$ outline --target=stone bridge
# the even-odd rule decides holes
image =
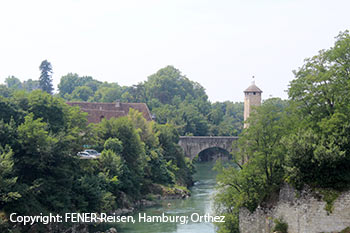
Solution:
[[[239,138],[235,136],[180,136],[180,139],[178,144],[183,148],[185,155],[186,156],[192,159],[198,154],[202,151],[209,148],[215,148],[215,147],[223,149],[229,152],[232,152],[232,146],[233,142],[237,140]]]

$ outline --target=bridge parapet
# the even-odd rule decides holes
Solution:
[[[234,141],[238,140],[238,137],[234,136],[180,136],[179,145],[183,148],[185,155],[186,156],[192,159],[198,154],[202,151],[206,149],[216,147],[224,149],[231,153],[233,146],[232,145]]]

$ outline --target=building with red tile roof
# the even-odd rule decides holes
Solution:
[[[128,115],[130,107],[141,112],[146,120],[150,121],[152,120],[152,116],[146,104],[144,103],[122,103],[118,101],[111,103],[103,103],[81,102],[67,102],[68,105],[73,106],[79,106],[81,110],[88,113],[88,123],[98,123],[104,118],[108,120],[113,117],[117,118]]]

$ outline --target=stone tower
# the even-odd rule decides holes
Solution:
[[[245,122],[248,118],[252,110],[252,106],[260,106],[261,104],[261,98],[262,90],[258,88],[255,84],[255,81],[252,81],[252,83],[244,92],[245,96],[244,101],[244,120]],[[244,128],[248,128],[248,124],[244,123]]]

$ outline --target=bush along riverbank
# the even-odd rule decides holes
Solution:
[[[120,196],[121,200],[124,204],[124,206],[111,212],[118,216],[130,214],[136,211],[141,208],[154,206],[158,202],[162,200],[179,199],[183,199],[187,198],[191,196],[191,192],[185,186],[175,185],[171,187],[158,184],[152,184],[150,190],[152,191],[141,199],[133,202],[129,200],[125,194]]]
[[[188,195],[186,188],[192,184],[193,167],[191,161],[185,158],[181,148],[177,144],[179,136],[175,127],[167,124],[161,125],[146,121],[140,113],[131,109],[128,116],[107,120],[103,119],[99,124],[87,124],[86,113],[81,112],[77,107],[68,106],[62,99],[38,90],[30,93],[19,92],[7,98],[0,97],[0,107],[5,111],[0,112],[0,188],[0,232],[48,232],[48,227],[51,227],[50,232],[55,232],[54,226],[39,224],[32,226],[15,225],[8,221],[10,213],[16,213],[23,216],[47,215],[53,213],[62,215],[66,213],[108,213],[120,209],[134,208],[138,205],[149,204],[152,196],[184,197]],[[83,145],[90,145],[102,154],[96,159],[80,159],[76,154],[83,149]],[[62,232],[65,225],[61,224],[56,232]]]

